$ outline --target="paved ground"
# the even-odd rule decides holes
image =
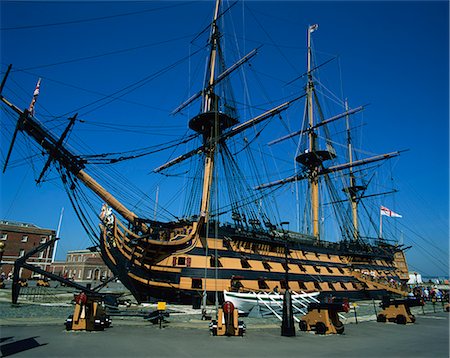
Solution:
[[[321,336],[298,331],[296,337],[281,337],[279,328],[273,324],[265,325],[247,324],[247,334],[243,337],[214,337],[209,335],[208,322],[197,320],[191,324],[174,320],[162,329],[145,321],[134,324],[130,321],[117,319],[113,321],[113,326],[102,332],[66,332],[62,324],[55,324],[19,326],[1,325],[0,349],[2,356],[27,357],[205,357],[291,357],[302,356],[313,357],[317,356],[358,357],[431,357],[436,358],[449,356],[449,315],[443,311],[418,317],[416,324],[403,326],[390,323],[384,324],[368,321],[357,324],[347,324],[344,335]]]

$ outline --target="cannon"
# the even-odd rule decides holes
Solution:
[[[106,313],[101,302],[102,295],[86,294],[84,291],[79,294],[75,295],[75,307],[73,315],[70,315],[65,322],[66,330],[83,330],[90,331],[103,330],[111,325],[111,319]]]
[[[338,300],[333,298],[323,302],[313,302],[308,305],[308,313],[302,317],[299,323],[299,327],[301,331],[315,331],[316,334],[343,334],[344,330],[344,324],[339,319],[338,312],[348,312],[350,308],[348,300],[344,299]]]
[[[246,327],[244,322],[238,320],[238,310],[234,306],[232,302],[226,301],[218,311],[217,320],[212,320],[210,324],[210,330],[213,336],[243,336],[245,332]]]
[[[414,297],[410,297],[403,299],[393,299],[388,296],[384,296],[379,306],[383,309],[377,316],[377,322],[394,322],[400,324],[414,323],[416,319],[414,315],[410,312],[410,307],[419,306],[423,306],[424,302],[422,299]]]

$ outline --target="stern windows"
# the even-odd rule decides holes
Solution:
[[[7,240],[8,235],[6,233],[2,233],[0,236],[0,240],[5,241],[3,240]]]
[[[28,240],[28,235],[23,235],[21,241],[22,242],[27,242]]]
[[[190,267],[191,265],[191,258],[189,257],[173,257],[173,266]]]
[[[196,289],[202,289],[202,279],[198,278],[192,278],[192,283],[191,288]]]

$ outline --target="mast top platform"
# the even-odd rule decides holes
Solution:
[[[349,195],[353,196],[356,196],[358,192],[363,191],[367,189],[367,186],[361,185],[354,185],[352,186],[346,187],[341,190],[345,193],[351,194]]]
[[[315,151],[308,151],[304,153],[302,153],[296,157],[296,161],[306,167],[311,168],[316,167],[326,160],[330,160],[336,158],[336,155],[330,151],[326,150],[317,150]]]
[[[189,121],[189,128],[197,132],[202,134],[207,135],[211,132],[211,128],[214,128],[216,121],[216,119],[219,127],[219,133],[222,133],[222,131],[235,125],[240,122],[235,119],[222,112],[216,111],[209,111],[201,113],[194,117]]]

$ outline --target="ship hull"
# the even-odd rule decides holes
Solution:
[[[286,268],[288,268],[288,276],[289,288],[295,291],[320,292],[320,297],[329,296],[359,299],[380,298],[389,291],[401,294],[407,279],[407,268],[403,252],[394,246],[388,245],[381,247],[343,243],[339,244],[327,242],[291,242],[287,249],[284,241],[265,233],[256,233],[223,226],[216,235],[202,233],[179,248],[151,247],[143,240],[133,240],[116,228],[108,233],[104,226],[101,237],[101,249],[104,260],[112,271],[130,291],[139,303],[160,300],[169,302],[198,305],[205,293],[208,302],[214,302],[216,297],[223,301],[223,291],[270,291],[286,289]],[[288,250],[288,261],[286,266],[286,250]]]

